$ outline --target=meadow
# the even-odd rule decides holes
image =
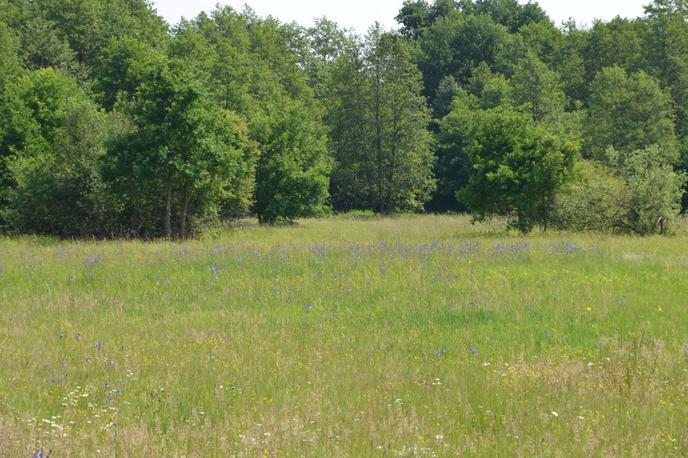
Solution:
[[[288,227],[262,227],[250,221],[188,242],[63,242],[40,238],[0,238],[0,457],[125,456],[258,457],[407,456],[685,456],[688,452],[688,231],[684,225],[673,238],[647,238],[549,232],[524,237],[495,224],[473,225],[463,216],[412,216],[395,218],[305,220]]]

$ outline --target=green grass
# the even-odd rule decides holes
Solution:
[[[35,449],[52,450],[53,456],[448,456],[678,456],[688,454],[688,230],[668,239],[551,233],[523,238],[496,225],[472,226],[465,217],[422,217],[361,220],[342,218],[303,222],[291,227],[267,228],[248,223],[197,241],[181,243],[101,242],[60,242],[32,238],[0,240],[0,456],[29,458]]]

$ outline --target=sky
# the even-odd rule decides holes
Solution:
[[[228,5],[240,10],[247,2],[260,16],[272,15],[284,22],[295,21],[303,25],[310,25],[313,19],[325,16],[345,27],[354,29],[363,34],[376,20],[386,28],[396,27],[395,17],[403,4],[403,0],[152,0],[159,14],[172,24],[177,23],[181,17],[192,18],[202,11],[211,11],[218,2],[223,5]],[[595,19],[610,19],[618,15],[626,17],[635,17],[643,14],[643,6],[651,0],[539,0],[538,2],[558,24],[573,17],[579,25],[589,24]]]

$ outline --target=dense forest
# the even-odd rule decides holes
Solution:
[[[50,234],[65,237],[189,237],[210,224],[253,215],[268,224],[337,212],[364,211],[385,214],[404,212],[469,212],[478,220],[500,215],[524,233],[536,227],[626,232],[643,235],[667,232],[688,201],[683,200],[688,166],[688,0],[654,0],[640,19],[615,19],[580,28],[573,20],[558,27],[536,3],[521,4],[516,0],[406,0],[398,16],[399,30],[387,31],[374,24],[364,38],[324,18],[308,28],[224,6],[171,26],[144,0],[0,0],[0,230],[6,233]]]

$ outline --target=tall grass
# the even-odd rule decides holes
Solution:
[[[52,451],[52,456],[661,456],[688,454],[688,236],[684,230],[674,238],[646,238],[552,233],[521,237],[498,224],[473,226],[464,217],[417,217],[308,220],[291,227],[267,228],[249,222],[199,240],[182,243],[68,242],[29,238],[0,240],[0,456],[17,457]]]

